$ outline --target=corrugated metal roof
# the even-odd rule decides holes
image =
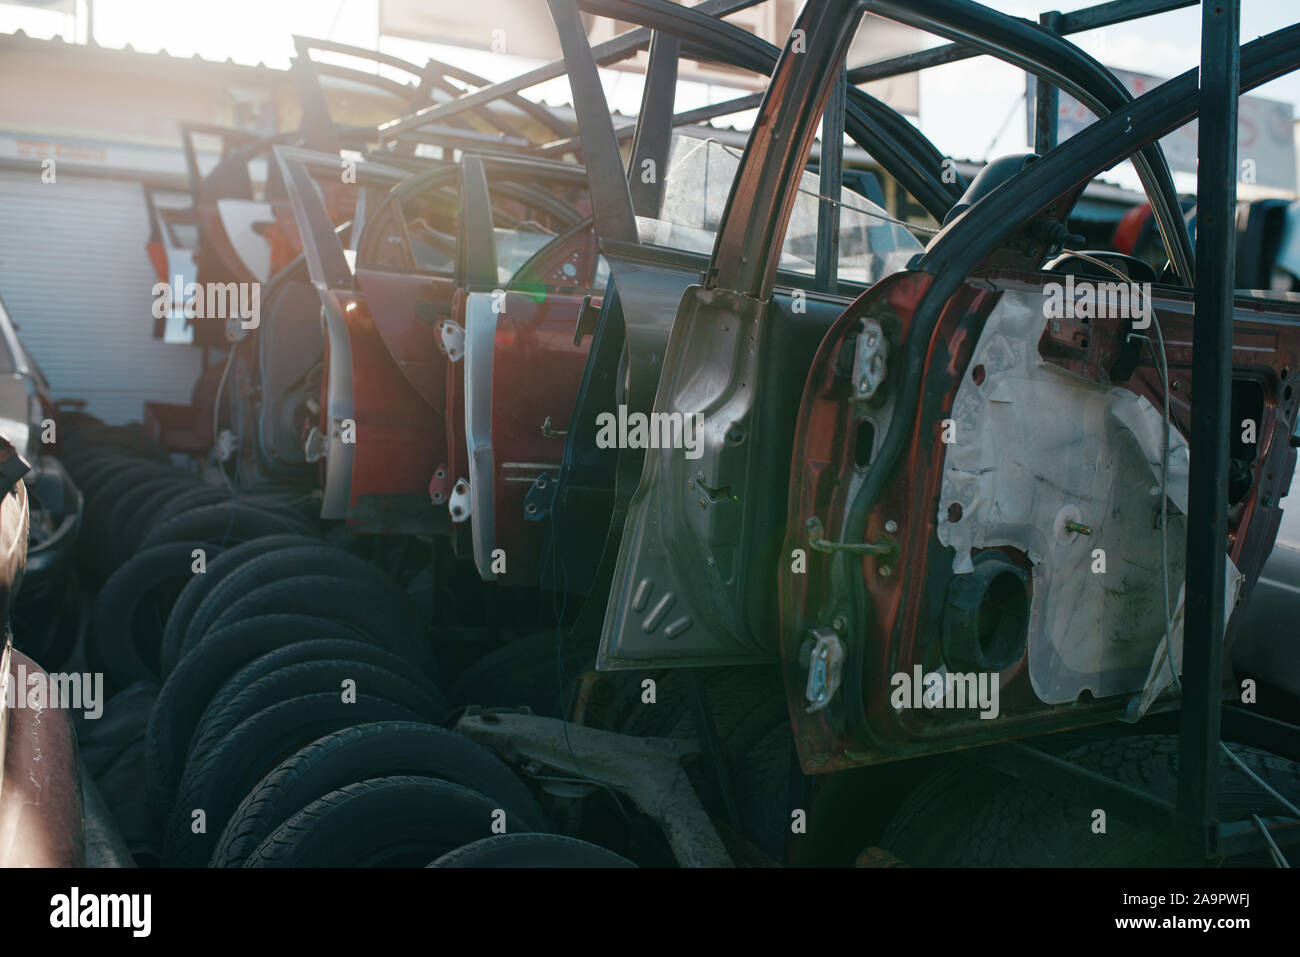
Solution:
[[[166,49],[155,52],[138,51],[130,44],[120,47],[109,47],[94,42],[84,43],[69,42],[61,37],[45,39],[30,36],[24,30],[20,29],[12,33],[0,33],[0,46],[26,48],[33,51],[58,55],[103,56],[114,58],[129,57],[146,63],[166,67],[177,63],[198,64],[208,68],[251,74],[266,78],[283,78],[289,71],[268,66],[262,62],[252,65],[236,63],[231,57],[221,61],[205,59],[197,54],[187,57],[171,55]]]

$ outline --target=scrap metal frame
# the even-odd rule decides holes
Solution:
[[[1198,140],[1196,282],[1193,342],[1188,513],[1199,517],[1187,526],[1185,588],[1186,595],[1181,726],[1176,826],[1185,844],[1215,855],[1219,838],[1217,817],[1226,576],[1222,554],[1227,537],[1227,501],[1233,348],[1232,323],[1235,284],[1237,120],[1240,79],[1240,0],[1216,0],[1202,4]]]
[[[1231,317],[1234,291],[1237,99],[1241,92],[1300,66],[1295,26],[1262,38],[1244,48],[1253,53],[1243,71],[1239,42],[1240,0],[1202,3],[1201,66],[1140,98],[1124,116],[1104,117],[1070,141],[1076,160],[1071,164],[1063,153],[1045,159],[1007,186],[1020,194],[1011,205],[990,201],[984,214],[964,217],[921,267],[942,276],[964,276],[974,265],[977,237],[996,225],[990,221],[993,207],[1003,222],[1021,222],[1053,187],[1090,166],[1109,167],[1092,161],[1103,142],[1159,119],[1158,137],[1199,115],[1198,240],[1195,249],[1193,384],[1189,511],[1205,518],[1189,526],[1186,548],[1187,608],[1176,802],[1165,801],[1019,742],[969,751],[970,758],[1058,793],[1095,795],[1127,817],[1169,830],[1183,846],[1207,858],[1262,849],[1270,844],[1300,844],[1300,821],[1285,817],[1265,818],[1266,835],[1252,822],[1219,822],[1217,812],[1221,728],[1284,755],[1300,758],[1300,727],[1224,705],[1223,660],[1225,570],[1221,551],[1226,540],[1232,355]],[[1061,36],[1191,6],[1196,0],[1120,0],[1065,14],[1053,11],[1039,17],[1042,29]],[[849,82],[864,82],[992,52],[959,42],[849,70]],[[1056,144],[1055,88],[1039,78],[1034,141],[1040,152],[1052,151]],[[930,293],[936,306],[947,299],[937,283]],[[975,10],[966,0],[939,4]],[[1109,150],[1114,160],[1124,157],[1127,146]],[[866,0],[869,10],[894,5]]]
[[[451,102],[424,108],[409,116],[379,127],[382,139],[391,139],[402,133],[412,131],[478,107],[486,102],[523,91],[547,81],[566,75],[567,70],[564,58],[560,58],[512,79],[462,96]],[[591,53],[599,65],[604,66],[630,58],[649,46],[653,34],[649,28],[639,27],[592,47]],[[753,6],[764,0],[703,0],[692,10],[718,18]]]
[[[1165,801],[1023,744],[1000,745],[969,752],[1002,771],[1062,791],[1103,795],[1120,814],[1172,829],[1185,845],[1208,857],[1266,846],[1268,836],[1249,824],[1217,822],[1216,804],[1220,741],[1224,570],[1221,551],[1226,529],[1226,490],[1233,284],[1231,217],[1235,202],[1235,113],[1238,93],[1298,68],[1300,27],[1287,28],[1248,44],[1245,59],[1238,45],[1240,0],[1203,4],[1202,68],[1177,77],[1138,100],[1115,99],[1125,110],[1103,117],[1071,141],[1071,151],[1057,150],[1050,116],[1042,115],[1036,141],[1052,153],[1001,189],[1000,201],[982,204],[947,227],[920,267],[941,277],[964,277],[977,263],[984,236],[1004,223],[1026,221],[1066,183],[1094,175],[1145,146],[1149,156],[1159,156],[1157,138],[1200,114],[1201,161],[1197,195],[1206,220],[1221,225],[1213,239],[1203,229],[1196,253],[1193,427],[1189,509],[1209,516],[1187,539],[1188,595],[1200,592],[1187,627],[1177,803]],[[1040,26],[1019,20],[999,39],[994,36],[1009,20],[967,0],[931,0],[905,5],[885,0],[865,0],[864,7],[886,16],[919,21],[926,15],[917,8],[960,14],[960,24],[949,29],[961,39],[942,47],[847,70],[847,83],[856,84],[984,54],[998,55],[1059,82],[1062,77],[1042,68],[1040,51],[1055,38],[1190,6],[1194,0],[1121,0],[1065,14],[1044,13]],[[1280,743],[1293,754],[1300,742],[1300,729],[1230,708],[1226,726],[1235,734]],[[692,119],[703,119],[759,104],[764,97],[751,95],[696,111]],[[1300,823],[1272,817],[1266,822],[1280,844],[1300,841]],[[937,311],[959,278],[936,282],[924,305]],[[1170,253],[1187,252],[1185,230],[1165,236]],[[1169,196],[1167,164],[1148,185]],[[584,8],[613,7],[616,0],[579,0]],[[653,0],[624,0],[627,6],[653,7]],[[1016,44],[1031,40],[1040,47],[1034,52]],[[1039,78],[1045,103],[1052,88]],[[1191,262],[1178,270],[1189,281]]]

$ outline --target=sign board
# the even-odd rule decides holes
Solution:
[[[1248,95],[1240,97],[1238,107],[1238,177],[1242,181],[1294,191],[1296,187],[1297,161],[1294,130],[1294,109],[1292,104]],[[1172,170],[1195,174],[1197,166],[1197,123],[1193,121],[1163,137],[1160,142]],[[1061,92],[1059,98],[1057,143],[1062,142],[1094,122],[1095,118],[1091,111],[1065,92]],[[1164,82],[1160,78],[1130,71],[1112,70],[1133,96],[1140,96]],[[1028,76],[1028,141],[1033,143],[1035,78]]]

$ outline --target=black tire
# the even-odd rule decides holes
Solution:
[[[284,516],[309,526],[313,524],[318,512],[314,510],[312,496],[294,492],[282,491],[272,488],[255,491],[232,491],[230,487],[223,484],[204,484],[165,504],[151,520],[144,530],[144,534],[188,512],[208,506],[233,503]]]
[[[563,709],[563,697],[557,667],[557,638],[552,630],[510,641],[476,661],[462,672],[449,690],[448,696],[455,705],[510,706],[526,706],[539,715],[559,717]],[[584,646],[569,639],[563,651],[564,676],[570,684],[583,671],[594,668],[595,648],[589,643]]]
[[[792,836],[791,823],[794,776],[799,773],[792,730],[785,702],[783,698],[764,702],[737,726],[726,742],[736,799],[737,809],[744,835],[766,854],[777,861],[785,862]]]
[[[356,693],[387,700],[407,708],[432,725],[444,720],[450,708],[440,694],[431,694],[387,668],[366,662],[334,658],[287,665],[241,688],[236,685],[237,677],[228,682],[208,706],[193,736],[187,755],[187,762],[201,762],[230,731],[248,718],[272,705],[304,695],[327,692],[343,696],[343,682],[351,680]]]
[[[60,431],[60,443],[74,445],[78,435],[84,435],[105,427],[103,420],[78,408],[57,408],[57,419]]]
[[[507,828],[520,827],[532,830],[547,827],[547,817],[524,785],[494,754],[462,735],[443,728],[406,722],[383,722],[348,728],[318,739],[282,762],[245,797],[224,830],[212,860],[213,866],[237,867],[282,823],[323,795],[359,781],[399,775],[434,777],[467,787],[493,799],[506,813]]]
[[[685,678],[677,668],[651,676],[655,681],[655,699],[653,703],[644,703],[641,696],[641,681],[634,680],[630,690],[634,693],[633,703],[624,711],[620,731],[625,734],[647,737],[665,737],[689,715],[691,707]]]
[[[761,665],[703,670],[697,678],[727,765],[727,772],[743,835],[774,860],[785,861],[790,836],[792,776],[796,758],[780,672]],[[659,678],[657,705],[633,704],[644,713],[630,711],[625,720],[626,733],[698,740],[702,737],[684,674],[679,670]]]
[[[14,646],[51,671],[62,670],[89,624],[88,619],[91,604],[77,585],[74,578],[68,585],[65,593],[29,601],[20,594],[11,616],[11,627],[14,637]]]
[[[224,609],[207,627],[206,633],[243,619],[282,613],[317,615],[349,625],[375,637],[378,643],[411,661],[436,680],[437,676],[432,654],[424,641],[416,616],[407,606],[401,593],[353,579],[310,575],[274,581],[253,590]],[[197,633],[192,624],[187,631],[187,644]]]
[[[366,636],[340,623],[304,615],[273,615],[244,621],[208,636],[207,640],[173,670],[164,682],[149,719],[146,735],[150,800],[155,812],[164,818],[171,807],[184,766],[185,756],[194,732],[210,699],[238,669],[259,656],[295,642],[325,639],[355,641],[373,644]]]
[[[956,757],[920,785],[901,805],[881,840],[881,845],[911,866],[1107,866],[1114,867],[1205,866],[1206,861],[1173,844],[1172,838],[1133,824],[1117,812],[1107,815],[1106,834],[1093,833],[1093,803],[1079,799],[1062,797],[1037,786],[1018,781]],[[1062,757],[1078,765],[1172,802],[1176,795],[1178,740],[1175,736],[1141,735],[1095,740],[1066,751]],[[1220,753],[1219,819],[1233,821],[1255,812],[1264,817],[1281,811],[1279,804]],[[1300,764],[1244,745],[1228,745],[1254,772],[1293,802],[1300,796]],[[1268,866],[1270,857],[1263,852],[1229,862]]]
[[[147,517],[146,525],[141,531],[139,539],[140,544],[156,528],[187,512],[206,506],[228,503],[235,500],[231,490],[222,484],[204,483],[171,499],[162,505],[154,515]]]
[[[78,460],[78,467],[74,470],[64,458],[63,462],[79,488],[92,488],[110,480],[125,468],[136,467],[143,464],[151,464],[157,466],[168,464],[112,450],[100,449],[85,458]],[[174,470],[177,475],[185,474],[178,470]]]
[[[143,481],[113,503],[101,527],[102,535],[93,547],[108,558],[110,566],[114,568],[120,567],[137,551],[132,534],[138,515],[151,514],[157,507],[155,503],[190,489],[197,483],[198,479],[186,476],[168,477],[163,476]]]
[[[140,549],[141,544],[161,513],[177,500],[198,490],[209,488],[200,481],[190,483],[179,479],[175,485],[158,489],[139,501],[129,513],[116,520],[112,533],[117,539],[114,544],[119,552],[133,554]]]
[[[435,602],[433,570],[431,566],[426,566],[417,571],[408,581],[404,590],[413,609],[419,614],[421,622],[427,627],[431,627],[433,623]]]
[[[204,713],[217,711],[261,679],[288,667],[304,663],[334,660],[363,663],[376,666],[403,677],[438,704],[440,709],[434,718],[440,721],[449,713],[450,707],[434,683],[410,667],[408,662],[384,648],[359,640],[333,639],[320,639],[293,642],[256,657],[241,667],[223,683],[208,703]]]
[[[202,635],[223,613],[240,599],[272,582],[312,575],[363,581],[390,592],[392,602],[402,604],[405,600],[400,587],[375,566],[347,552],[311,540],[302,540],[307,543],[262,550],[262,554],[253,554],[252,548],[240,555],[240,566],[232,568],[226,563],[212,569],[215,576],[208,584],[207,593],[189,615],[180,643],[179,656],[183,655],[199,641]]]
[[[618,691],[619,707],[615,722],[622,733],[646,737],[699,738],[699,733],[684,668],[655,672],[628,672],[629,678]],[[725,743],[756,710],[773,702],[784,702],[784,692],[779,673],[773,669],[761,666],[700,669],[697,677],[720,741]],[[650,705],[642,700],[642,682],[647,677],[656,681],[656,701]]]
[[[321,798],[294,815],[267,837],[245,861],[244,867],[318,867],[421,866],[458,846],[490,835],[495,802],[480,793],[440,779],[407,776],[391,776],[348,785]]]
[[[169,454],[137,424],[122,426],[107,426],[96,428],[76,429],[74,442],[69,434],[69,448],[64,457],[76,460],[96,452],[106,452],[166,462]]]
[[[154,527],[145,537],[141,544],[142,548],[173,541],[206,542],[229,545],[268,535],[279,534],[310,534],[311,530],[305,523],[283,514],[269,512],[235,502],[197,507]]]
[[[169,464],[141,461],[122,465],[115,469],[101,480],[83,490],[88,527],[94,526],[107,517],[112,504],[118,501],[121,496],[143,481],[158,478],[179,478],[185,474]]]
[[[103,671],[110,686],[117,690],[139,680],[158,681],[158,648],[171,605],[191,576],[192,548],[189,544],[173,543],[148,549],[138,554],[108,578],[93,604],[87,640],[87,657],[94,670]]]
[[[267,487],[241,491],[239,495],[240,501],[264,510],[294,516],[310,523],[315,521],[319,516],[319,502],[309,489],[301,489],[278,487]]]
[[[509,833],[492,836],[463,846],[442,856],[427,866],[434,868],[633,868],[635,864],[607,849],[569,836],[540,833]]]
[[[703,670],[698,677],[705,704],[713,720],[714,728],[720,742],[728,739],[749,715],[759,709],[776,703],[783,709],[785,705],[784,690],[779,670],[764,666],[738,666]],[[689,704],[689,689],[686,689],[688,705],[666,735],[675,739],[699,739],[701,733],[697,725],[694,707]]]
[[[389,720],[419,721],[418,716],[395,703],[359,694],[355,703],[345,703],[333,692],[307,695],[274,705],[241,723],[200,762],[186,767],[165,835],[163,862],[166,866],[205,866],[210,858],[217,839],[241,799],[265,774],[291,753],[322,736],[350,725]],[[191,824],[195,810],[204,811],[206,832],[194,834]]]
[[[164,631],[160,652],[160,663],[163,676],[168,675],[179,661],[186,629],[195,611],[212,589],[228,575],[234,573],[247,562],[277,549],[304,544],[316,544],[316,540],[309,536],[297,535],[271,535],[241,543],[222,552],[208,565],[204,574],[195,576],[178,597]]]
[[[122,496],[144,482],[159,478],[173,478],[182,473],[168,465],[153,463],[134,463],[115,470],[102,481],[84,487],[83,520],[76,547],[81,567],[90,583],[99,583],[106,579],[114,569],[110,557],[100,546],[107,536],[106,524],[112,509]]]

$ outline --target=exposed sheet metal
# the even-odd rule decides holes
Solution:
[[[1047,322],[1046,295],[1008,291],[989,316],[969,366],[980,373],[965,376],[954,403],[939,506],[939,540],[954,549],[953,573],[970,572],[972,549],[1008,547],[1026,554],[1033,568],[1028,648],[1029,675],[1036,694],[1047,703],[1069,703],[1086,691],[1099,698],[1146,689],[1152,699],[1168,682],[1157,675],[1164,630],[1160,517],[1163,414],[1143,396],[1077,376],[1040,357],[1038,344]],[[1176,430],[1171,432],[1168,494],[1168,570],[1171,594],[1178,594],[1183,580],[1189,446]],[[1176,660],[1181,655],[1180,626],[1173,633]],[[1240,579],[1233,567],[1229,581]]]
[[[491,554],[494,548],[494,467],[491,428],[493,360],[498,316],[493,307],[494,294],[470,293],[466,301],[465,358],[465,430],[469,461],[470,518],[476,567],[482,580],[494,580],[497,576],[492,570]]]
[[[1150,667],[1141,692],[1130,704],[1128,718],[1133,721],[1145,714],[1156,700],[1174,681],[1174,670],[1181,676],[1183,668],[1183,649],[1185,625],[1185,586],[1179,588],[1177,601],[1167,639],[1162,636],[1153,655]],[[1229,557],[1225,556],[1224,622],[1230,618],[1244,578]],[[1173,664],[1171,669],[1169,661],[1171,647]]]

